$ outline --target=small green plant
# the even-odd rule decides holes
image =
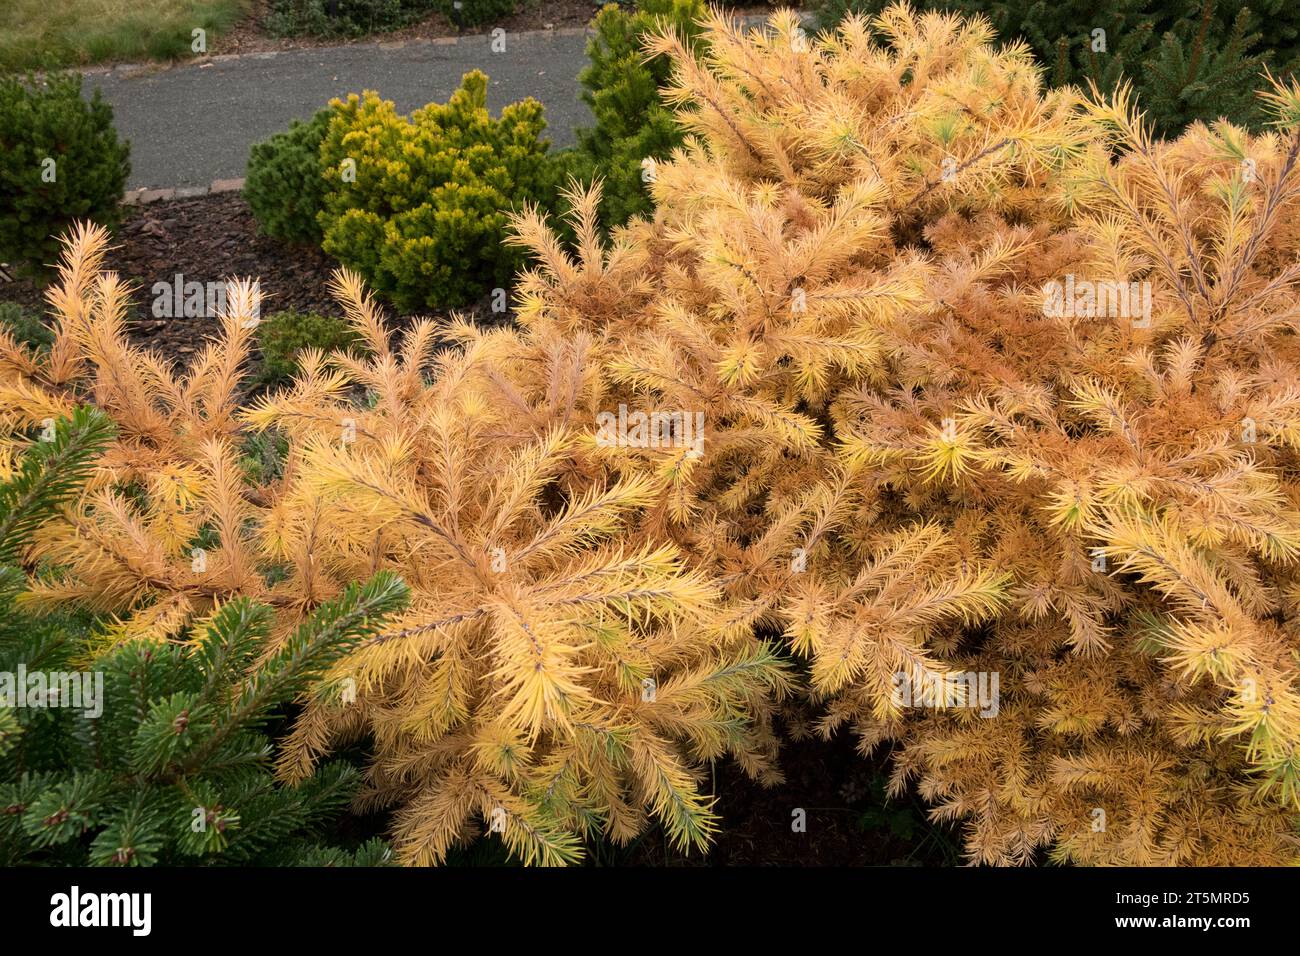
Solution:
[[[960,847],[943,825],[927,818],[927,809],[915,795],[891,796],[888,791],[888,774],[873,768],[845,788],[845,796],[854,806],[857,815],[856,826],[863,833],[888,842],[897,842],[911,849],[905,857],[894,859],[891,864],[906,866],[933,865],[954,866],[960,864]]]
[[[0,78],[0,230],[0,260],[35,274],[43,274],[45,264],[55,261],[59,248],[58,237],[75,219],[89,219],[111,228],[119,219],[119,203],[130,169],[128,144],[119,141],[113,126],[111,107],[102,99],[98,88],[88,101],[81,96],[82,79],[77,75],[54,75],[39,79]]]
[[[554,170],[547,160],[548,141],[541,137],[546,127],[541,104],[531,98],[506,106],[495,120],[486,109],[487,76],[472,70],[446,104],[430,104],[406,117],[372,91],[333,102],[334,112],[320,152],[329,189],[320,219],[324,250],[360,274],[375,288],[401,308],[460,306],[477,299],[493,287],[506,287],[521,257],[506,241],[508,217],[532,202],[549,207],[555,198]]]
[[[288,443],[283,434],[275,430],[268,430],[264,432],[248,434],[244,437],[239,464],[250,485],[254,487],[261,487],[280,478],[283,474],[285,461],[288,450]]]
[[[278,312],[261,321],[257,328],[258,343],[262,356],[261,382],[271,385],[281,384],[292,378],[298,370],[298,354],[305,348],[315,348],[326,352],[352,347],[358,343],[357,336],[345,321],[339,318],[312,313]]]
[[[0,304],[0,329],[7,332],[17,343],[24,345],[33,350],[47,350],[54,340],[53,332],[35,315],[29,313],[16,303],[5,302]]]
[[[329,124],[331,109],[323,108],[308,121],[294,120],[287,129],[252,147],[243,193],[263,233],[282,239],[319,245],[322,235],[317,219],[323,205],[326,190],[320,160],[320,147]]]

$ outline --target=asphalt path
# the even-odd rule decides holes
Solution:
[[[132,170],[128,188],[206,187],[215,180],[243,178],[250,146],[287,127],[292,119],[307,119],[332,98],[369,89],[394,102],[402,113],[450,96],[466,72],[478,68],[489,76],[488,105],[494,116],[508,103],[531,96],[545,104],[549,138],[555,148],[574,143],[574,129],[593,123],[576,78],[587,63],[585,29],[505,34],[503,51],[494,50],[491,34],[397,44],[371,43],[218,57],[165,68],[122,67],[85,73],[85,93],[97,87],[112,106],[119,135],[130,140]]]

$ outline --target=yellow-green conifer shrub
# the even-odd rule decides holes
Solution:
[[[334,101],[319,154],[325,192],[318,220],[323,237],[322,248],[365,278],[371,287],[405,309],[463,306],[506,284],[518,261],[504,241],[510,213],[529,201],[550,202],[555,197],[542,104],[531,98],[505,106],[497,119],[490,116],[486,104],[488,79],[480,70],[469,71],[446,103],[432,103],[405,116],[372,91]]]
[[[1276,91],[1277,132],[1255,138],[1229,126],[1196,127],[1174,144],[1153,143],[1126,102],[1087,104],[1072,91],[1044,91],[1023,48],[995,52],[986,25],[893,8],[872,24],[850,19],[836,35],[807,42],[789,15],[748,39],[715,19],[701,66],[666,35],[652,49],[678,54],[677,101],[696,140],[657,170],[655,217],[618,235],[613,251],[563,258],[536,217],[521,222],[522,237],[542,261],[525,282],[521,320],[537,334],[591,335],[602,343],[608,407],[704,411],[703,448],[596,448],[612,469],[660,481],[652,523],[722,585],[734,625],[783,633],[808,666],[822,734],[849,727],[867,750],[895,742],[895,788],[917,785],[940,819],[962,820],[971,861],[1193,864],[1294,862],[1297,793],[1296,598],[1300,518],[1295,453],[1300,406],[1294,338],[1300,92]]]
[[[600,380],[587,366],[588,338],[480,332],[466,323],[446,331],[459,348],[434,353],[439,329],[419,321],[395,351],[373,301],[352,273],[340,272],[335,285],[365,353],[303,351],[294,385],[241,411],[233,398],[253,340],[259,294],[250,282],[231,285],[222,339],[209,346],[183,374],[126,341],[125,288],[115,275],[100,272],[106,233],[87,228],[72,239],[50,298],[56,341],[48,353],[36,353],[0,331],[0,395],[9,456],[19,436],[79,399],[92,399],[118,423],[117,438],[101,458],[86,495],[38,535],[28,560],[49,562],[59,571],[23,597],[35,606],[76,602],[120,616],[105,642],[177,640],[189,623],[239,594],[275,606],[279,638],[370,566],[399,571],[411,588],[410,612],[352,654],[304,702],[304,714],[279,755],[279,771],[288,782],[304,779],[327,748],[368,734],[375,743],[362,805],[395,808],[394,846],[408,863],[434,863],[482,830],[496,832],[514,854],[530,863],[557,864],[580,859],[584,837],[629,841],[655,818],[682,849],[705,847],[716,829],[706,763],[731,755],[751,774],[776,782],[770,716],[790,685],[774,645],[728,623],[717,584],[690,568],[674,544],[638,530],[636,516],[654,501],[654,483],[581,462],[575,453],[600,401]],[[239,451],[251,433],[277,428],[289,450],[256,487],[239,468]]]
[[[716,583],[687,567],[677,546],[638,529],[637,516],[655,502],[654,482],[620,476],[577,454],[601,401],[600,381],[588,364],[590,337],[481,331],[466,323],[442,331],[460,347],[431,356],[435,326],[419,323],[394,352],[375,306],[352,274],[340,273],[334,288],[373,357],[308,361],[294,386],[245,412],[250,427],[282,429],[291,442],[289,467],[265,526],[269,545],[294,550],[309,536],[331,591],[369,566],[397,569],[412,587],[411,611],[339,668],[334,678],[355,690],[355,702],[321,698],[301,718],[280,761],[286,779],[300,779],[329,747],[369,732],[377,751],[363,803],[377,808],[397,804],[394,844],[411,863],[435,863],[482,820],[527,862],[564,863],[579,856],[579,838],[603,833],[620,843],[640,832],[652,814],[683,849],[706,845],[716,825],[700,777],[705,761],[732,755],[751,773],[776,780],[768,718],[788,683],[773,647],[727,621]],[[341,388],[348,382],[364,385],[374,400],[367,409],[346,401]]]

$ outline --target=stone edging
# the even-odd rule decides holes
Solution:
[[[209,195],[243,191],[245,178],[215,180],[208,186],[164,188],[158,189],[143,188],[127,191],[121,203],[129,206],[149,204],[153,202],[197,198]]]

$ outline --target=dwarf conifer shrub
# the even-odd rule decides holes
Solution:
[[[363,809],[393,808],[395,848],[405,862],[439,862],[455,846],[487,831],[527,862],[562,863],[581,858],[584,840],[603,835],[625,843],[656,818],[682,848],[705,847],[717,825],[706,789],[708,761],[732,754],[751,773],[776,781],[770,717],[790,682],[774,646],[722,614],[718,587],[685,566],[680,548],[641,531],[641,516],[656,503],[652,483],[584,463],[584,434],[602,399],[586,363],[591,337],[534,339],[515,330],[416,322],[395,350],[376,306],[353,273],[340,272],[334,283],[364,354],[305,352],[294,385],[241,410],[234,404],[258,303],[255,285],[240,281],[229,287],[222,336],[179,378],[125,339],[121,316],[126,290],[115,276],[100,273],[105,234],[91,228],[72,237],[51,302],[57,341],[47,355],[33,355],[0,337],[0,390],[8,432],[35,426],[85,389],[118,427],[84,493],[35,536],[30,558],[60,562],[59,577],[33,583],[23,601],[35,611],[73,603],[117,615],[100,642],[133,648],[182,637],[235,599],[273,607],[272,655],[327,607],[354,594],[359,576],[410,574],[410,609],[357,644],[308,693],[291,738],[279,753],[279,778],[291,788],[311,779],[330,749],[363,737],[376,751],[357,805]],[[240,468],[250,433],[283,438],[276,468]],[[461,348],[434,353],[440,335]],[[589,220],[582,241],[597,241]]]
[[[586,244],[571,261],[536,217],[519,224],[541,264],[521,288],[520,321],[536,335],[598,336],[605,409],[703,411],[704,443],[598,442],[596,452],[621,474],[652,476],[661,492],[653,526],[721,584],[734,620],[781,633],[807,664],[824,735],[851,729],[867,748],[895,742],[894,788],[916,785],[941,820],[961,821],[972,861],[1153,864],[1294,862],[1298,775],[1295,598],[1300,526],[1295,479],[1297,380],[1291,325],[1296,267],[1291,245],[1300,204],[1300,88],[1281,85],[1270,96],[1278,130],[1256,137],[1232,125],[1198,126],[1167,147],[1153,139],[1127,97],[1080,104],[1071,91],[1043,92],[1025,48],[996,51],[987,25],[892,7],[872,25],[853,17],[803,52],[793,18],[777,17],[766,37],[743,39],[712,20],[702,67],[671,35],[651,48],[674,56],[678,71],[668,101],[702,104],[683,119],[694,139],[658,172],[655,221],[635,223],[605,252]]]
[[[625,223],[634,215],[645,214],[652,208],[648,184],[655,172],[654,164],[667,158],[682,141],[682,133],[673,113],[660,99],[660,89],[668,83],[671,61],[662,56],[646,59],[642,43],[659,24],[669,24],[690,42],[700,33],[696,22],[705,14],[704,0],[638,0],[632,11],[608,3],[593,20],[594,35],[588,42],[587,52],[590,62],[578,78],[584,89],[582,96],[596,119],[596,127],[578,130],[578,146],[570,172],[583,181],[601,180],[601,220],[608,228]]]
[[[263,233],[282,239],[318,245],[322,238],[318,217],[323,207],[326,185],[320,157],[320,148],[330,121],[331,109],[319,110],[308,122],[294,120],[288,129],[251,148],[243,193]]]
[[[487,76],[472,70],[446,104],[431,104],[406,117],[373,92],[334,102],[334,112],[321,151],[328,189],[321,218],[324,250],[362,275],[373,288],[404,309],[468,304],[493,288],[506,286],[519,255],[504,243],[508,215],[528,201],[548,201],[553,195],[542,106],[531,98],[505,107],[498,118],[490,118],[486,105]]]
[[[60,234],[77,218],[88,218],[112,228],[118,220],[119,204],[130,169],[128,144],[119,141],[112,124],[112,111],[97,89],[90,101],[82,100],[80,75],[51,75],[41,80],[0,77],[0,204],[0,260],[40,275],[57,258]]]

